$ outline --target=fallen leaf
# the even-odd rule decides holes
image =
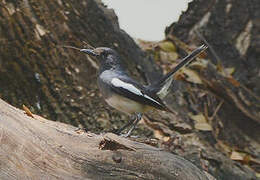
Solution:
[[[38,24],[36,24],[36,28],[40,36],[42,36],[46,34],[47,32],[48,31],[44,29],[44,27]]]
[[[249,163],[251,160],[252,159],[250,155],[246,153],[242,152],[232,151],[231,156],[230,154],[230,159],[237,161],[240,161],[245,164],[249,164]]]
[[[195,129],[203,131],[212,131],[212,127],[211,126],[207,121],[205,117],[202,113],[198,113],[200,114],[194,115],[189,114],[190,118],[194,120],[195,122]]]
[[[232,77],[230,76],[231,77],[227,77],[227,79],[230,83],[236,87],[239,87],[240,85],[240,83]]]
[[[229,67],[231,68],[225,68],[225,72],[226,72],[230,75],[231,75],[235,72],[235,68],[233,67]]]
[[[172,42],[168,41],[163,41],[158,44],[158,45],[162,51],[169,52],[176,52],[176,48],[174,44]]]
[[[202,113],[198,113],[200,114],[194,115],[189,114],[189,117],[198,123],[207,123],[207,121],[205,117]]]
[[[257,178],[260,178],[260,173],[258,173],[256,172],[255,174]]]
[[[231,159],[233,160],[242,161],[244,158],[242,154],[236,151],[232,151],[231,155],[230,156]]]
[[[178,58],[178,54],[175,52],[169,52],[159,51],[160,60],[163,62],[167,63],[168,62],[176,62],[174,61]]]
[[[194,71],[187,68],[183,68],[180,72],[179,70],[179,73],[182,73],[186,75],[187,77],[185,79],[190,82],[198,84],[202,84],[202,81],[198,74]]]
[[[195,123],[195,127],[194,125],[195,129],[203,131],[212,131],[212,128],[210,124],[208,123]]]
[[[244,165],[245,164],[249,165],[250,162],[254,162],[254,163],[258,161],[254,161],[256,160],[252,158],[251,155],[248,154],[243,152],[232,151],[231,156],[230,154],[230,159],[237,161],[241,161]]]
[[[206,68],[208,65],[209,61],[202,59],[194,61],[193,60],[192,64],[189,65],[195,68],[198,69],[200,69],[201,70]]]
[[[23,111],[24,110],[26,115],[30,117],[34,118],[34,117],[30,110],[29,111],[29,107],[28,109],[25,105],[21,106],[23,107]]]
[[[165,140],[163,139],[167,136],[164,136],[162,132],[158,130],[154,130],[154,137],[161,140]]]
[[[77,132],[75,133],[82,135],[80,134],[84,134],[86,131],[84,129],[80,128],[74,131]]]
[[[165,142],[169,141],[170,137],[168,136],[164,136],[163,141]]]

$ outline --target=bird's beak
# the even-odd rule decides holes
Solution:
[[[98,56],[98,54],[93,51],[95,50],[89,49],[80,49],[80,52],[83,52],[89,55],[94,56]]]

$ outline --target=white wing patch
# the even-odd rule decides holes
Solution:
[[[112,84],[113,85],[117,87],[123,88],[139,96],[142,96],[150,100],[151,100],[156,103],[160,105],[162,104],[158,102],[152,98],[147,95],[143,94],[138,88],[131,84],[124,82],[121,80],[117,78],[113,78],[111,82]]]
[[[117,78],[113,78],[111,82],[114,86],[123,88],[128,90],[137,95],[141,96],[143,95],[141,91],[133,85],[128,83],[126,83]]]
[[[164,98],[168,93],[169,92],[169,88],[173,80],[172,76],[170,76],[166,81],[166,82],[160,90],[156,93],[160,98]]]

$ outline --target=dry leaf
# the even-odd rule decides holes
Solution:
[[[163,62],[167,63],[168,62],[173,62],[171,63],[176,62],[174,61],[178,58],[178,54],[175,52],[169,52],[159,51],[160,60]]]
[[[191,119],[193,119],[195,122],[195,129],[205,131],[212,131],[212,127],[211,126],[207,121],[205,117],[202,113],[200,113],[196,115],[191,115],[191,114],[189,115]]]
[[[190,82],[198,84],[202,84],[202,81],[199,76],[196,72],[187,68],[183,68],[180,72],[184,73],[187,77],[185,79]]]
[[[166,142],[170,140],[170,137],[168,136],[164,136],[163,141]]]
[[[221,75],[223,75],[225,77],[229,77],[234,73],[235,69],[234,67],[229,67],[231,68],[223,68],[219,70],[221,71],[219,71]]]
[[[36,24],[36,28],[40,36],[42,36],[46,34],[47,32],[48,31],[44,29],[44,27],[38,24]]]
[[[203,131],[212,131],[212,128],[210,124],[208,123],[195,123],[195,127],[194,125],[195,129]]]
[[[80,134],[84,134],[86,131],[84,129],[80,128],[74,131],[77,132],[75,133],[82,135]]]
[[[225,68],[225,72],[229,74],[230,75],[231,75],[235,72],[235,68],[233,67],[229,67],[231,68]]]
[[[232,152],[230,156],[230,159],[237,161],[240,161],[244,164],[249,164],[249,163],[252,159],[252,158],[249,154],[241,152],[233,151]]]
[[[232,77],[230,76],[231,77],[227,77],[227,79],[230,83],[236,87],[239,87],[240,85],[240,83]]]
[[[30,110],[29,111],[29,107],[28,109],[25,105],[21,106],[23,107],[23,111],[24,110],[26,115],[31,117],[34,118],[34,117]]]
[[[257,178],[260,178],[260,173],[258,173],[256,172],[255,174]]]
[[[244,159],[244,155],[239,152],[235,151],[232,151],[231,156],[230,154],[230,159],[238,161],[242,161]]]
[[[189,114],[189,117],[198,123],[207,123],[207,121],[205,117],[202,113],[198,113],[200,114],[194,115]]]
[[[164,42],[160,42],[158,45],[162,51],[169,52],[176,52],[176,48],[174,44],[172,42],[168,41],[162,41]]]
[[[244,164],[249,164],[250,161],[253,160],[251,156],[249,154],[241,152],[233,151],[232,152],[230,156],[231,159],[236,161],[240,161]]]
[[[167,136],[164,136],[162,132],[158,130],[154,130],[154,137],[158,139],[162,140]]]
[[[191,62],[193,63],[189,66],[195,67],[197,69],[205,69],[208,65],[209,61],[202,59],[201,58],[198,62],[198,60]]]

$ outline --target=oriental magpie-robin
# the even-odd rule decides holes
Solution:
[[[158,81],[150,85],[143,85],[131,78],[123,67],[118,54],[115,50],[105,47],[100,47],[93,49],[81,49],[80,51],[87,54],[91,56],[95,56],[99,61],[100,65],[98,79],[98,85],[101,92],[105,100],[109,105],[118,110],[127,114],[132,115],[132,119],[124,126],[117,131],[118,135],[119,134],[128,127],[131,126],[129,130],[125,136],[129,136],[134,129],[137,124],[142,118],[142,114],[151,108],[154,108],[170,112],[172,112],[164,103],[162,100],[168,93],[169,88],[173,80],[172,76],[181,68],[185,65],[193,60],[202,52],[207,49],[207,45],[203,45],[198,48],[182,59],[182,61],[174,68],[170,72],[165,75]]]

